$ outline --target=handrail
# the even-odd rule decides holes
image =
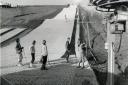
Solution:
[[[120,4],[118,6],[123,4],[128,4],[128,1],[113,1],[113,2],[107,2],[103,4],[98,5],[98,7],[101,7],[101,8],[108,8],[108,9],[112,9],[112,7],[111,6],[115,4]],[[110,7],[107,7],[108,5],[111,5]],[[105,6],[107,6],[105,7]],[[128,6],[128,5],[127,6]],[[115,8],[114,9],[115,9]]]
[[[114,10],[112,11],[109,10],[111,9],[107,9],[107,11],[105,11],[102,9],[103,10],[99,9],[101,7],[97,6],[96,9],[97,11],[106,12],[114,12]]]

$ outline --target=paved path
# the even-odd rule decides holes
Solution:
[[[2,78],[2,83],[5,82],[6,82],[7,85],[36,85],[98,85],[98,84],[92,69],[89,66],[88,68],[88,64],[86,64],[86,68],[82,69],[80,68],[76,68],[76,63],[77,59],[73,57],[71,58],[70,59],[70,63],[66,63],[66,62],[62,60],[61,59],[59,64],[53,65],[56,63],[51,63],[51,66],[48,66],[48,70],[42,71],[37,67],[40,67],[40,64],[36,64],[37,68],[36,66],[34,69],[29,68],[26,70],[19,72],[12,73],[7,75],[3,75]]]

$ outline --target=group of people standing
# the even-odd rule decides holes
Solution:
[[[80,63],[82,63],[82,68],[84,68],[84,64],[86,60],[87,52],[87,43],[83,41],[79,38],[78,37],[77,46],[76,52],[76,56],[78,59],[78,64],[77,68],[80,68],[80,66],[81,68]],[[71,50],[69,49],[71,49],[70,44],[70,38],[67,38],[66,45],[65,44],[66,50],[64,57],[65,59],[66,57],[67,63],[69,62],[69,58]]]
[[[46,66],[48,53],[46,42],[46,40],[44,40],[42,41],[41,50],[41,57],[40,62],[42,63],[41,70],[47,70]],[[20,39],[18,39],[20,38],[16,39],[16,53],[18,54],[19,58],[18,57],[18,62],[17,66],[23,66],[22,62],[23,58],[24,47],[22,47],[20,43]],[[33,64],[35,60],[35,52],[36,54],[35,46],[36,42],[37,41],[33,40],[32,45],[30,48],[31,56],[32,57],[29,67],[33,67]]]
[[[80,68],[80,65],[81,61],[83,66],[81,67],[84,68],[84,64],[85,60],[86,59],[84,54],[87,47],[86,43],[81,42],[81,41],[79,38],[77,44],[78,45],[78,49],[76,51],[76,56],[77,56],[79,60],[78,64],[78,68]],[[44,40],[42,41],[41,50],[41,56],[40,63],[42,63],[41,70],[47,70],[46,66],[48,54],[48,48],[47,50],[46,40]],[[20,38],[16,39],[16,53],[18,54],[19,58],[18,57],[18,62],[17,66],[23,66],[22,62],[23,58],[24,47],[22,47],[20,43],[20,39],[18,39]],[[36,50],[35,48],[36,42],[37,41],[33,40],[32,45],[30,48],[31,56],[32,57],[29,67],[33,67],[33,64],[35,60],[35,56]],[[68,64],[69,61],[70,51],[71,46],[70,48],[70,39],[68,36],[65,46],[66,50],[66,54],[65,58]]]

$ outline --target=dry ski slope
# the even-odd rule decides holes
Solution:
[[[21,45],[24,46],[25,50],[25,54],[24,56],[23,63],[30,62],[31,58],[30,54],[30,50],[29,49],[33,40],[35,40],[37,41],[36,46],[36,60],[39,60],[40,58],[41,47],[42,41],[43,40],[45,39],[47,42],[48,49],[49,53],[49,59],[52,60],[60,58],[60,56],[64,53],[65,49],[65,44],[66,38],[71,36],[73,28],[74,19],[76,10],[76,6],[71,6],[68,8],[64,8],[62,12],[58,14],[55,18],[46,20],[46,21],[37,28],[27,35],[25,37],[21,38]],[[4,70],[5,68],[17,64],[18,57],[17,56],[15,51],[15,47],[16,43],[15,42],[7,46],[2,48],[1,51],[2,54],[0,59],[1,59],[2,62],[0,68],[1,66]],[[65,14],[68,21],[69,21],[68,23],[65,19]],[[3,71],[6,72],[5,70]]]

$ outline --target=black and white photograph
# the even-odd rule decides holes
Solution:
[[[128,85],[128,0],[0,0],[0,85]]]

